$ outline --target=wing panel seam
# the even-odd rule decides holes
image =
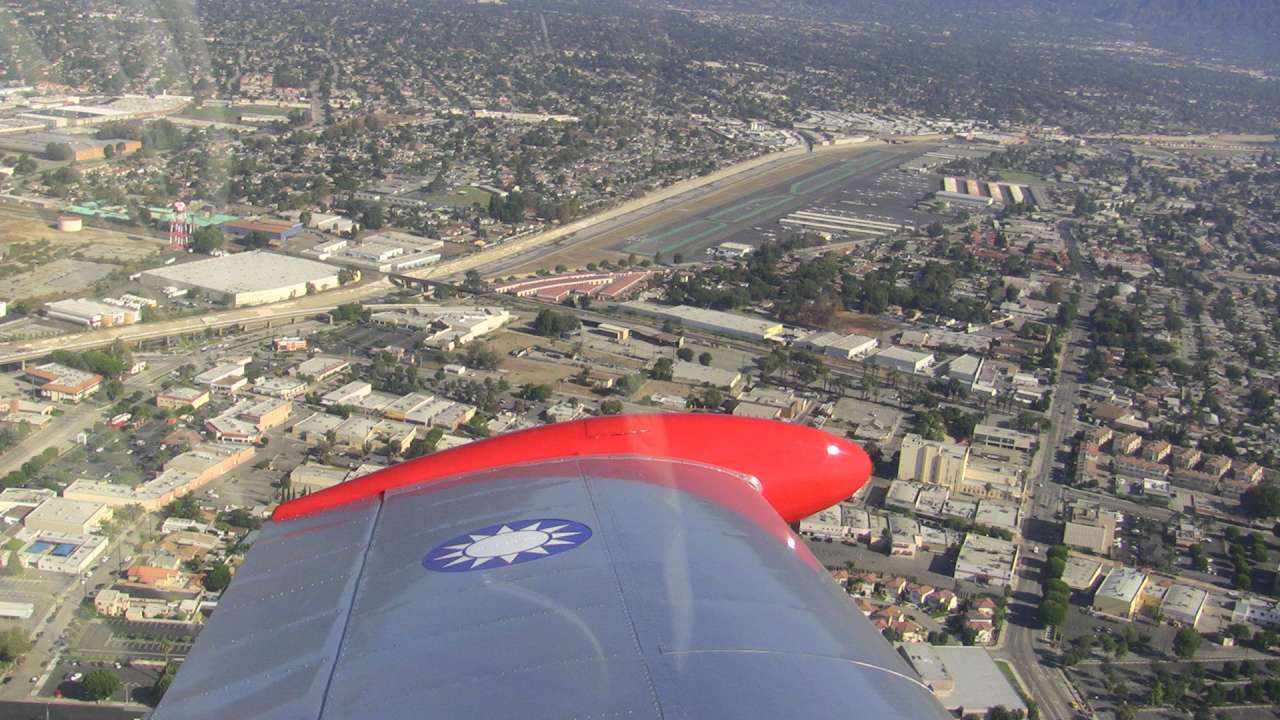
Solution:
[[[600,533],[608,560],[608,566],[613,577],[621,608],[628,625],[634,645],[657,716],[661,720],[666,717],[654,680],[652,671],[640,640],[639,632],[624,591],[622,581],[617,569],[618,565],[609,539],[619,526],[610,507],[606,507],[610,525],[609,532]],[[581,465],[577,464],[577,470],[596,518],[602,517],[601,509],[597,502],[591,487],[591,483],[582,471]]]
[[[356,595],[359,590],[372,548],[374,536],[377,530],[385,503],[385,497],[379,494],[377,508],[366,532],[364,551],[361,556],[358,570],[354,581],[352,585],[345,615],[342,620],[342,627],[322,693],[320,707],[316,720],[320,720],[324,717],[330,692],[347,635],[354,609]]]

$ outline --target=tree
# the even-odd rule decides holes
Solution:
[[[602,415],[615,415],[621,413],[623,409],[623,406],[621,401],[615,398],[610,398],[605,400],[601,403],[600,410]]]
[[[677,350],[677,357],[682,361],[688,362],[693,360],[694,356],[694,353],[692,349],[687,347],[682,347]]]
[[[657,380],[671,380],[673,376],[673,361],[669,358],[660,358],[655,363],[651,371],[651,376]]]
[[[1065,605],[1052,598],[1047,598],[1041,604],[1040,609],[1042,621],[1047,625],[1056,627],[1061,625],[1065,622],[1067,609]]]
[[[558,337],[567,335],[579,329],[581,325],[580,321],[572,315],[564,314],[548,309],[543,309],[536,315],[533,328],[536,334],[548,337]]]
[[[553,393],[552,385],[546,384],[531,385],[525,386],[521,396],[528,400],[544,402],[550,399]]]
[[[1272,517],[1280,515],[1280,488],[1269,482],[1264,482],[1244,492],[1241,498],[1241,507],[1250,514],[1259,517]]]
[[[217,564],[204,575],[204,586],[206,590],[216,593],[225,589],[229,585],[231,578],[230,568],[224,564]]]
[[[176,499],[164,508],[164,513],[166,517],[179,518],[198,520],[202,518],[202,512],[194,496],[190,495],[185,495]]]
[[[1184,658],[1188,658],[1194,655],[1198,650],[1201,644],[1202,640],[1201,636],[1193,629],[1184,627],[1178,631],[1174,638],[1173,647],[1175,654],[1179,657]]]
[[[74,151],[68,143],[62,142],[50,142],[46,144],[45,153],[46,158],[53,161],[68,161],[74,159]]]
[[[22,575],[24,571],[24,568],[19,560],[18,550],[15,549],[10,551],[3,569],[4,575],[14,577]]]
[[[225,238],[221,229],[215,226],[207,226],[197,229],[192,235],[192,248],[197,252],[209,254],[218,249],[222,248],[225,242]]]
[[[83,681],[84,691],[88,698],[94,701],[99,701],[109,699],[120,689],[121,683],[119,677],[111,670],[104,668],[98,668],[88,672]]]
[[[26,635],[19,628],[11,628],[0,633],[0,662],[10,662],[30,650],[31,644]]]
[[[471,269],[465,272],[464,281],[464,286],[469,290],[478,292],[485,289],[485,285],[481,273],[475,269]]]

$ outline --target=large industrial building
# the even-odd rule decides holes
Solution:
[[[876,338],[854,334],[844,335],[828,331],[818,331],[798,340],[794,343],[799,347],[830,356],[845,359],[854,359],[865,355],[875,350],[879,344]]]
[[[259,251],[227,255],[145,271],[141,275],[142,285],[155,288],[196,289],[233,307],[279,302],[339,287],[339,268],[320,262]]]
[[[142,317],[139,310],[129,307],[116,306],[94,300],[80,298],[55,301],[45,304],[44,313],[49,318],[75,323],[92,328],[108,327],[138,323]]]
[[[933,354],[916,352],[892,345],[869,356],[867,361],[873,364],[911,374],[919,373],[931,366],[935,359]]]
[[[764,340],[780,335],[783,331],[783,325],[774,321],[682,305],[672,306],[663,306],[641,301],[621,303],[622,307],[636,312],[677,322],[686,327],[729,336],[752,340]]]

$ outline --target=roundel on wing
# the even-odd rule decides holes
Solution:
[[[441,543],[424,557],[423,566],[430,570],[445,572],[469,571],[502,567],[538,560],[574,549],[588,540],[592,534],[591,528],[581,523],[560,519],[525,519],[481,528]]]

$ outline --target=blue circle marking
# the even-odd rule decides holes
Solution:
[[[437,546],[424,557],[423,566],[427,569],[442,572],[461,572],[503,567],[532,561],[572,550],[586,542],[592,536],[592,530],[585,524],[563,519],[544,518],[523,520],[487,526],[453,538]]]

